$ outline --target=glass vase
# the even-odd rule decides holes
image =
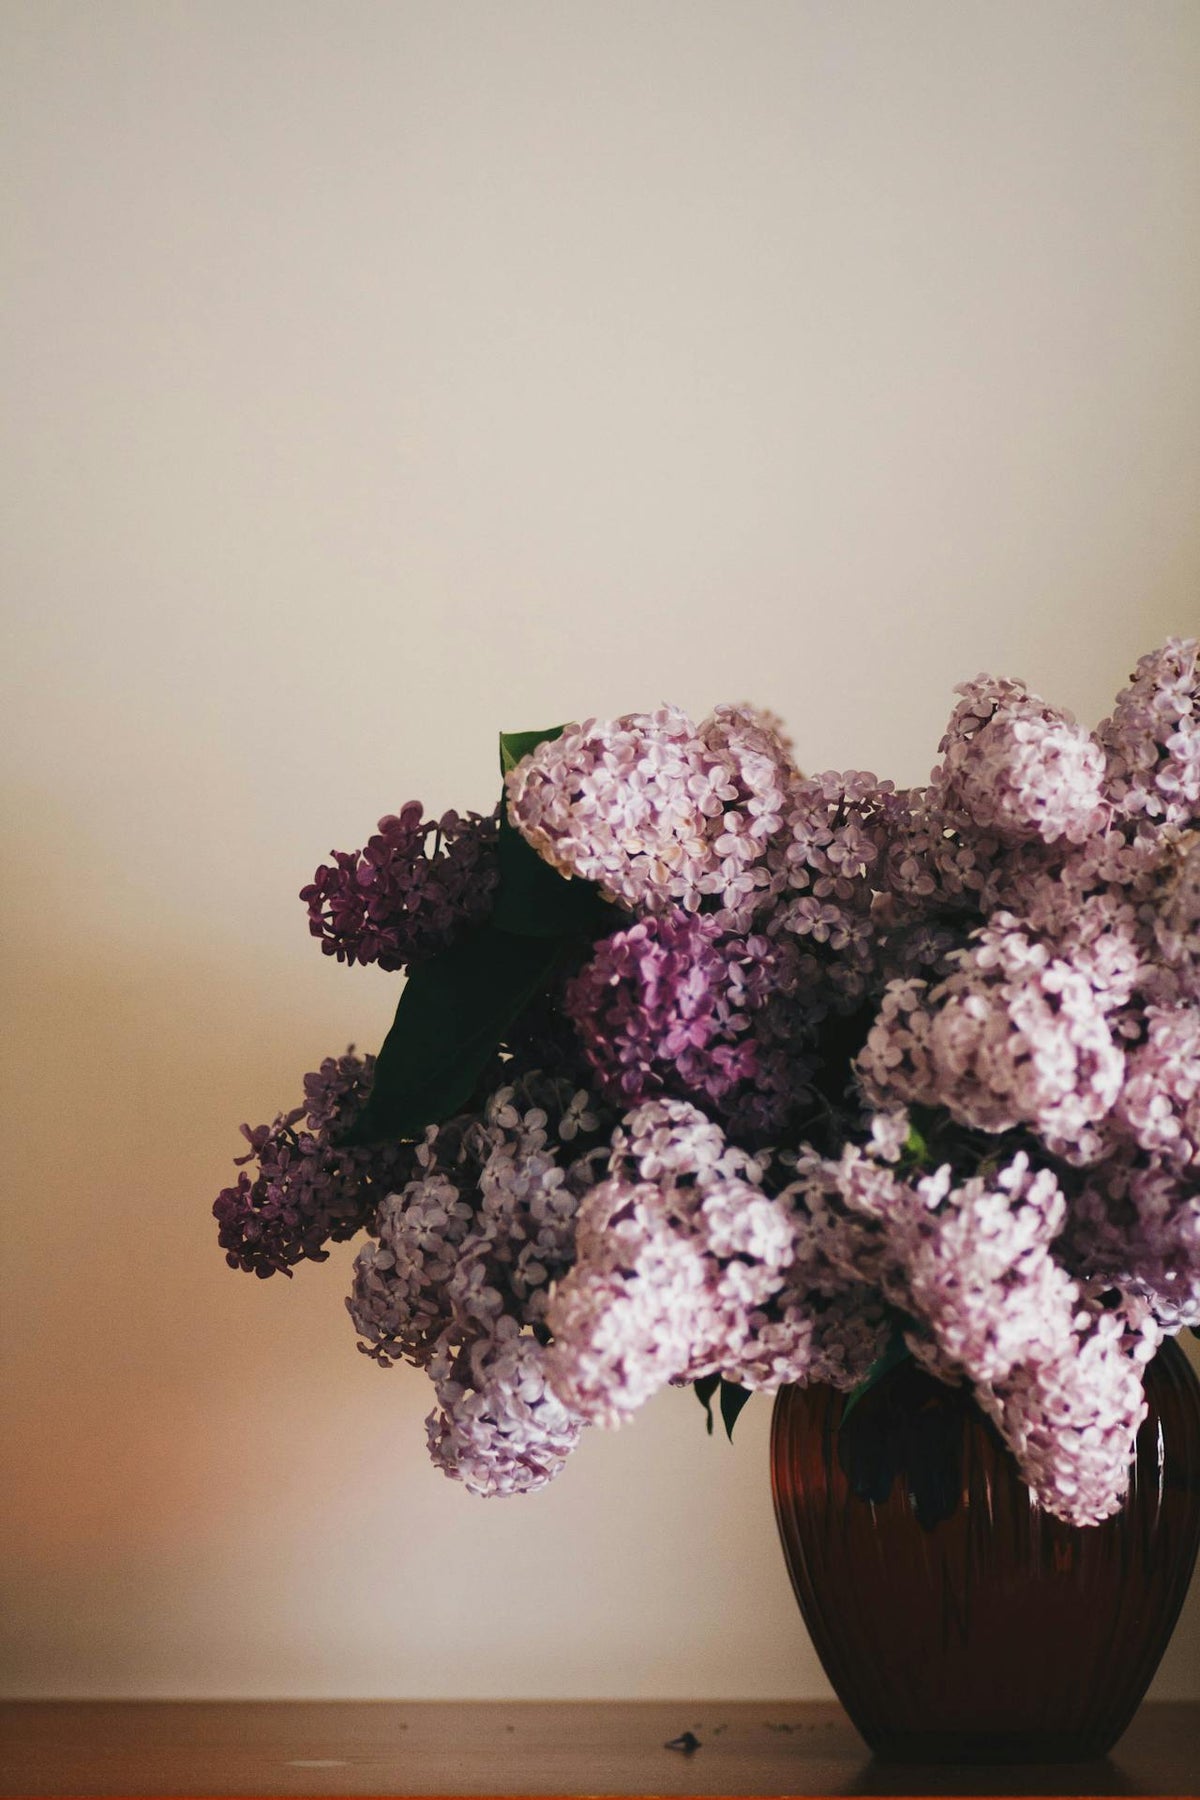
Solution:
[[[1139,1433],[1129,1495],[1120,1512],[1098,1526],[1071,1527],[1045,1513],[1022,1482],[1013,1459],[966,1389],[949,1388],[906,1360],[862,1396],[843,1423],[848,1397],[825,1386],[784,1388],[775,1402],[771,1441],[772,1486],[785,1558],[806,1625],[830,1682],[853,1722],[878,1757],[904,1761],[1066,1761],[1104,1756],[1128,1726],[1161,1659],[1185,1597],[1200,1538],[1200,1387],[1177,1343],[1168,1339],[1146,1372],[1148,1415]]]

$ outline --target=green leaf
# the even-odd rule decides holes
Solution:
[[[739,1384],[729,1381],[722,1377],[720,1389],[720,1409],[728,1440],[732,1442],[734,1426],[742,1410],[750,1397],[750,1392]]]
[[[863,1397],[887,1374],[912,1355],[898,1326],[893,1331],[888,1343],[861,1381],[850,1391],[842,1412],[839,1429],[844,1425]]]
[[[706,1429],[709,1436],[713,1435],[714,1425],[712,1406],[712,1399],[722,1379],[719,1374],[712,1374],[700,1378],[693,1382],[693,1389],[706,1414]]]
[[[567,727],[560,725],[546,730],[505,733],[501,733],[499,739],[501,773],[506,775],[541,743],[556,740]]]
[[[924,1162],[928,1154],[927,1141],[915,1124],[910,1122],[910,1126],[903,1147],[904,1153],[918,1162]]]
[[[499,883],[490,921],[501,930],[525,937],[543,938],[569,936],[597,937],[609,928],[609,912],[594,883],[562,875],[540,857],[503,815],[498,836]]]
[[[379,1053],[371,1095],[346,1142],[358,1143],[419,1137],[428,1124],[442,1122],[463,1108],[510,1025],[550,977],[560,946],[552,940],[518,936],[499,930],[490,921],[412,970],[401,994],[393,1024]]]

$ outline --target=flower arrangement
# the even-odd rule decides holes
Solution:
[[[1174,640],[1141,661],[1108,718],[1091,734],[1015,681],[981,677],[962,686],[928,785],[904,791],[863,772],[802,775],[777,719],[745,706],[720,706],[698,726],[676,708],[501,738],[504,797],[494,813],[428,819],[410,802],[357,852],[335,854],[300,895],[325,954],[407,974],[393,1026],[376,1059],[348,1052],[306,1077],[304,1105],[252,1131],[240,1175],[213,1207],[228,1263],[266,1278],[362,1231],[348,1308],[367,1356],[426,1370],[437,1397],[427,1428],[434,1463],[483,1496],[534,1489],[557,1474],[587,1425],[617,1426],[663,1385],[691,1383],[730,1428],[748,1392],[815,1380],[858,1391],[906,1355],[949,1384],[968,1383],[1044,1509],[1082,1526],[1120,1507],[1143,1406],[1142,1373],[1165,1334],[1200,1325],[1200,677],[1196,643]]]

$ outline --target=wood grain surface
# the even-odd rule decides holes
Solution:
[[[31,1702],[0,1705],[0,1796],[20,1796],[703,1795],[1197,1795],[1200,1791],[1200,1705],[1164,1704],[1146,1706],[1106,1762],[1052,1767],[938,1768],[876,1764],[838,1707],[833,1704],[672,1702],[611,1703],[297,1702]],[[689,1731],[699,1746],[686,1751],[665,1746]]]

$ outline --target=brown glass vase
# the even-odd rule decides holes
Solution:
[[[784,1388],[775,1402],[771,1442],[772,1489],[785,1558],[806,1625],[830,1682],[853,1722],[878,1757],[906,1761],[1062,1761],[1103,1757],[1127,1728],[1161,1659],[1186,1594],[1200,1536],[1200,1387],[1177,1343],[1168,1339],[1146,1373],[1148,1416],[1139,1434],[1129,1496],[1119,1514],[1093,1527],[1070,1527],[1047,1514],[1033,1499],[1004,1444],[965,1390],[946,1387],[908,1360],[890,1371],[844,1416],[847,1397],[826,1387]]]

